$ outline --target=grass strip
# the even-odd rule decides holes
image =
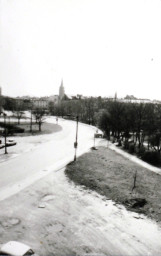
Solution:
[[[160,222],[161,220],[161,175],[150,171],[129,160],[115,152],[107,148],[103,147],[99,147],[98,150],[94,150],[87,153],[78,158],[76,162],[71,162],[66,168],[65,172],[68,177],[78,185],[82,185],[89,189],[93,190],[106,197],[118,203],[124,204],[127,209],[133,211],[137,212],[142,213],[153,219]],[[135,199],[142,199],[146,201],[146,204],[143,206],[138,206],[134,203]],[[135,187],[133,186],[135,181]]]

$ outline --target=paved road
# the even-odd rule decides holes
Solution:
[[[111,201],[104,198],[95,193],[76,186],[65,177],[64,170],[60,168],[68,161],[73,159],[74,154],[73,143],[75,139],[75,130],[76,126],[75,122],[61,121],[63,127],[62,131],[56,134],[41,137],[42,144],[38,142],[38,137],[36,138],[37,142],[37,146],[8,161],[0,164],[1,177],[0,184],[0,208],[4,210],[0,210],[0,242],[5,242],[9,240],[18,240],[26,243],[32,246],[39,255],[123,255],[161,255],[161,245],[160,241],[161,233],[161,229],[157,224],[138,214],[126,211],[123,206],[116,205]],[[93,145],[93,138],[94,128],[79,124],[79,153]],[[35,137],[32,142],[35,141]]]
[[[74,159],[74,145],[76,130],[76,122],[63,120],[59,120],[59,124],[63,127],[62,131],[54,134],[34,137],[33,140],[29,136],[27,139],[32,141],[30,142],[37,146],[35,147],[30,147],[29,151],[23,153],[19,152],[19,155],[16,157],[0,164],[1,177],[0,182],[0,200],[4,199],[23,188],[26,187],[34,182],[38,179],[45,175],[50,171],[59,169],[65,166],[65,164]],[[83,124],[79,124],[78,133],[78,155],[90,148],[93,144],[93,136],[96,129],[92,127]],[[21,144],[21,151],[25,150],[25,144]],[[50,122],[55,122],[55,118],[52,118],[47,120]],[[14,151],[18,150],[15,146]],[[23,141],[23,138],[20,139]]]

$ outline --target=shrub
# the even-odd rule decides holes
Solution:
[[[7,136],[8,135],[13,135],[15,133],[24,133],[24,128],[19,127],[12,124],[7,124],[5,125],[4,123],[0,123],[0,127],[6,128],[4,127],[6,127]],[[5,133],[5,131],[3,131],[2,134],[3,136]]]
[[[116,139],[114,137],[112,140],[112,143],[115,143],[116,141]]]
[[[12,127],[13,128],[10,127],[7,131],[8,136],[9,134],[13,135],[15,133],[24,133],[24,129],[19,127],[14,127],[16,126]]]
[[[118,146],[121,147],[122,146],[122,142],[120,138],[118,141]]]
[[[136,153],[135,152],[135,147],[134,143],[130,143],[129,145],[129,149],[128,150],[130,154]]]
[[[141,146],[138,150],[139,157],[140,155],[142,157],[144,155],[145,151],[145,147],[143,146]]]
[[[126,140],[125,139],[124,145],[124,149],[129,149],[129,142]]]
[[[159,153],[155,151],[146,151],[142,154],[142,158],[141,156],[142,160],[143,160],[151,164],[156,165],[157,165],[157,166],[161,164],[161,158]]]

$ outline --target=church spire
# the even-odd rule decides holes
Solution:
[[[63,78],[61,81],[61,84],[59,88],[59,99],[62,100],[64,98],[65,94],[65,90],[63,84]]]
[[[117,92],[115,92],[115,97],[114,95],[115,102],[117,99]]]

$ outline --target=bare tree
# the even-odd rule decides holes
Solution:
[[[23,109],[24,111],[24,106],[23,101],[19,100],[16,100],[15,105],[15,109],[14,110],[15,116],[16,114],[18,124],[20,124],[20,121],[24,114]]]
[[[35,116],[36,122],[37,123],[39,127],[39,131],[41,131],[41,127],[44,121],[45,110],[40,108],[36,108],[36,109],[32,111],[33,115]]]
[[[146,110],[146,105],[145,103],[141,103],[139,104],[133,104],[134,110],[134,117],[135,121],[134,126],[136,130],[136,143],[138,140],[138,146],[139,148],[143,145],[144,141],[145,134],[144,133],[144,129],[143,131],[144,126]]]

